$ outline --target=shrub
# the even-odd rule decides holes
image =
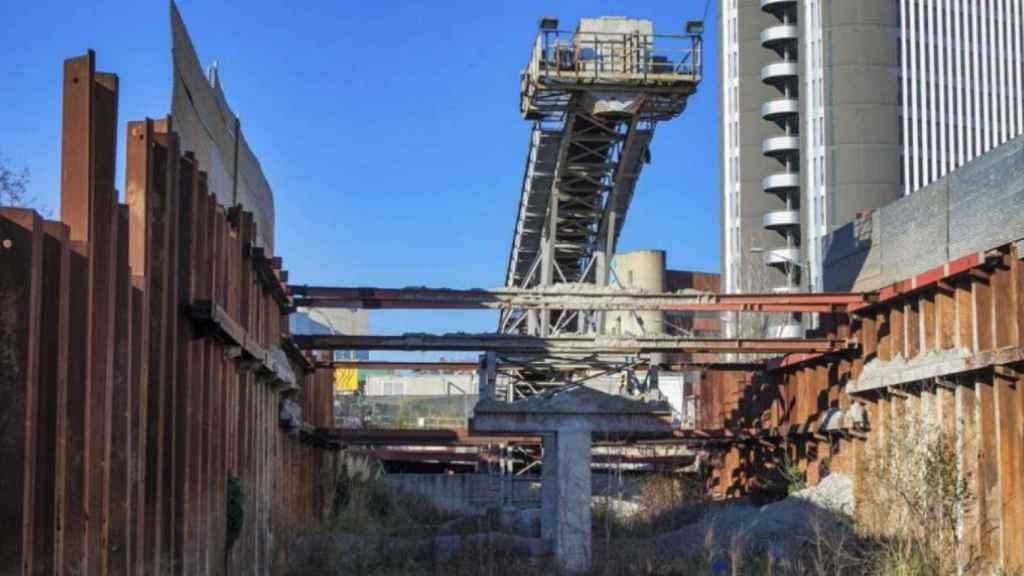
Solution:
[[[241,480],[230,471],[227,478],[226,491],[226,546],[229,551],[239,536],[241,532],[244,521],[245,509],[245,493]]]
[[[960,568],[966,568],[977,560],[963,549],[958,522],[974,505],[969,473],[960,467],[954,435],[935,428],[913,429],[905,419],[895,419],[895,424],[887,435],[885,444],[862,461],[858,494],[858,528],[881,543],[877,556],[877,573],[896,576],[956,574]]]

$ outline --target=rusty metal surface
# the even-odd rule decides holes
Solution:
[[[710,292],[670,292],[662,293],[633,290],[611,290],[585,285],[561,286],[531,289],[461,290],[416,287],[410,288],[336,287],[289,285],[288,290],[295,298],[295,306],[382,309],[519,309],[523,310],[570,309],[619,310],[710,311],[793,312],[815,312],[824,313],[845,311],[849,306],[869,304],[875,297],[870,293],[738,294],[721,294]]]
[[[801,352],[836,352],[848,349],[852,344],[846,340],[825,338],[789,339],[731,339],[709,338],[679,338],[664,336],[637,336],[625,337],[603,336],[558,336],[546,338],[504,334],[471,334],[456,333],[439,335],[425,334],[410,334],[391,336],[326,335],[292,335],[293,340],[301,348],[315,350],[398,350],[425,351],[480,351],[493,350],[504,353],[577,353],[586,354],[609,353],[632,354],[656,351],[711,352],[751,352],[774,353]]]
[[[479,367],[478,363],[472,362],[455,362],[451,361],[429,362],[423,362],[399,361],[395,362],[381,361],[331,361],[321,365],[330,368],[336,368],[370,370],[417,370],[432,371],[471,372],[476,371]]]
[[[4,344],[4,351],[0,358],[0,392],[5,400],[4,417],[0,423],[0,458],[6,464],[0,474],[0,514],[7,528],[0,542],[0,565],[14,568],[21,567],[22,573],[31,573],[33,569],[33,540],[36,535],[34,524],[36,520],[32,504],[37,483],[36,460],[38,424],[35,416],[40,388],[40,342],[31,336],[38,335],[41,324],[43,253],[43,223],[36,213],[23,210],[1,209],[0,214],[0,298],[0,339]]]
[[[1020,535],[1024,525],[1024,506],[1020,505],[1024,465],[1021,442],[1024,431],[1024,399],[1019,391],[1024,384],[1024,325],[1020,302],[1024,301],[1024,268],[1017,248],[1009,244],[956,260],[882,289],[877,302],[860,307],[822,327],[828,335],[847,337],[860,343],[860,349],[847,356],[808,355],[777,363],[769,373],[731,374],[712,370],[705,377],[698,395],[702,433],[726,439],[715,446],[721,456],[711,487],[718,494],[741,494],[760,481],[785,445],[810,484],[829,472],[843,472],[857,479],[864,458],[875,458],[889,450],[888,443],[909,425],[946,432],[958,451],[968,492],[977,496],[977,505],[962,515],[964,539],[960,551],[991,566],[1011,570],[1024,564]],[[868,413],[868,427],[832,433],[818,426],[827,411],[846,410],[857,403]],[[882,381],[880,386],[864,387],[866,381]]]
[[[257,231],[251,214],[240,211],[234,221],[208,192],[202,166],[181,152],[170,120],[130,122],[126,140],[126,205],[118,205],[114,182],[117,85],[115,76],[96,72],[92,53],[66,62],[62,178],[62,222],[49,222],[30,210],[0,209],[0,287],[5,305],[0,327],[13,351],[0,357],[18,361],[0,380],[5,396],[3,460],[21,464],[3,470],[0,508],[12,527],[0,541],[0,572],[35,574],[269,573],[281,553],[271,545],[270,535],[285,539],[328,508],[335,454],[303,436],[288,436],[277,427],[277,401],[282,392],[306,400],[308,426],[332,426],[330,371],[306,372],[286,386],[280,384],[281,363],[254,363],[233,351],[238,343],[204,335],[187,310],[195,295],[211,300],[223,324],[238,327],[244,349],[265,352],[282,343],[281,305],[271,293],[285,281],[280,259],[266,254],[274,286],[247,252]],[[229,472],[244,479],[249,505],[242,538],[225,558],[224,489]]]

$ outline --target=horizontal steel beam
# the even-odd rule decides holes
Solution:
[[[527,435],[507,435],[493,436],[474,434],[464,428],[438,429],[367,429],[322,428],[315,430],[318,436],[345,446],[449,446],[466,447],[513,444],[520,445],[539,445],[542,437]],[[593,433],[594,446],[627,446],[670,447],[719,440],[738,440],[777,436],[781,435],[779,429],[749,429],[676,430],[668,437],[638,433],[630,434],[613,434]]]
[[[333,368],[345,368],[365,370],[411,370],[461,372],[476,372],[480,366],[474,362],[458,362],[450,361],[428,362],[393,361],[326,361],[317,363],[316,367]],[[767,362],[746,361],[728,362],[710,360],[705,362],[692,362],[659,364],[660,369],[668,371],[684,371],[705,369],[751,371],[764,370],[768,366]],[[498,371],[521,369],[527,366],[514,363],[504,363],[500,357],[497,366]],[[594,367],[590,364],[577,362],[576,366],[568,366],[582,369]],[[635,367],[644,370],[650,362],[639,360]],[[551,367],[566,367],[566,362],[551,364]],[[607,362],[612,362],[616,358],[608,358]]]
[[[722,353],[727,352],[793,353],[832,352],[848,349],[851,345],[847,340],[820,338],[796,339],[752,339],[678,338],[663,336],[562,336],[543,338],[523,335],[454,333],[441,335],[425,334],[410,334],[387,336],[336,335],[293,335],[293,339],[300,348],[312,350],[385,350],[408,351],[495,351],[500,353],[615,354],[627,355],[648,352]]]
[[[601,288],[590,284],[564,284],[545,289],[517,289],[513,288],[460,290],[414,287],[410,288],[332,287],[291,285],[289,289],[297,306],[378,309],[502,309],[644,311],[738,311],[761,312],[842,312],[853,306],[860,306],[873,302],[877,297],[872,293],[722,294],[694,291],[669,293]]]
[[[498,454],[485,448],[471,451],[458,451],[451,449],[437,449],[427,450],[417,447],[413,449],[392,449],[366,448],[349,449],[348,454],[362,456],[372,459],[384,461],[464,464],[468,465],[489,462],[497,462],[501,459]],[[613,466],[617,465],[630,466],[684,466],[692,464],[697,456],[693,454],[667,454],[667,455],[615,453],[609,454],[600,453],[592,455],[591,461],[595,465]]]
[[[394,446],[412,445],[429,446],[444,446],[451,445],[468,446],[516,443],[539,443],[539,437],[529,436],[491,436],[471,435],[466,428],[436,429],[390,429],[386,428],[374,429],[318,428],[318,433],[329,439],[347,445],[371,445]]]
[[[331,361],[318,363],[318,366],[333,368],[346,368],[368,370],[425,370],[458,372],[475,371],[480,367],[476,362],[412,362],[370,361]]]

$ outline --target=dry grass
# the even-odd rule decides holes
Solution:
[[[594,566],[588,576],[634,575],[665,576],[711,575],[794,576],[948,576],[973,559],[964,557],[957,519],[974,504],[968,481],[958,464],[956,447],[950,438],[934,432],[908,433],[893,432],[889,446],[860,463],[856,517],[843,517],[808,504],[801,530],[779,536],[788,542],[758,541],[754,532],[742,526],[724,536],[696,521],[716,515],[726,504],[709,502],[700,479],[665,475],[650,476],[641,487],[642,510],[626,517],[610,507],[594,507]],[[560,574],[551,558],[531,558],[492,532],[499,526],[495,518],[459,518],[442,512],[420,499],[397,493],[380,481],[378,471],[363,461],[347,461],[340,470],[335,510],[331,521],[312,526],[293,549],[291,573],[314,576],[343,574],[386,576],[395,574],[513,576]],[[484,534],[435,562],[434,550],[425,550],[422,543],[439,534]],[[677,534],[705,530],[703,546],[684,548],[672,545]]]
[[[959,464],[955,436],[938,429],[913,429],[907,421],[901,421],[890,432],[884,445],[861,463],[857,525],[862,533],[880,542],[880,562],[877,568],[880,574],[935,576],[956,574],[962,569],[970,573],[977,563],[976,555],[964,547],[959,519],[975,507],[975,498],[970,489],[971,477]]]

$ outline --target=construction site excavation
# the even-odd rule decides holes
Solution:
[[[609,6],[588,0],[557,7],[452,3],[263,7],[242,11],[186,2],[51,9],[0,7],[0,20],[12,23],[0,105],[0,267],[0,575],[485,575],[1024,576],[1024,0],[715,0]]]

